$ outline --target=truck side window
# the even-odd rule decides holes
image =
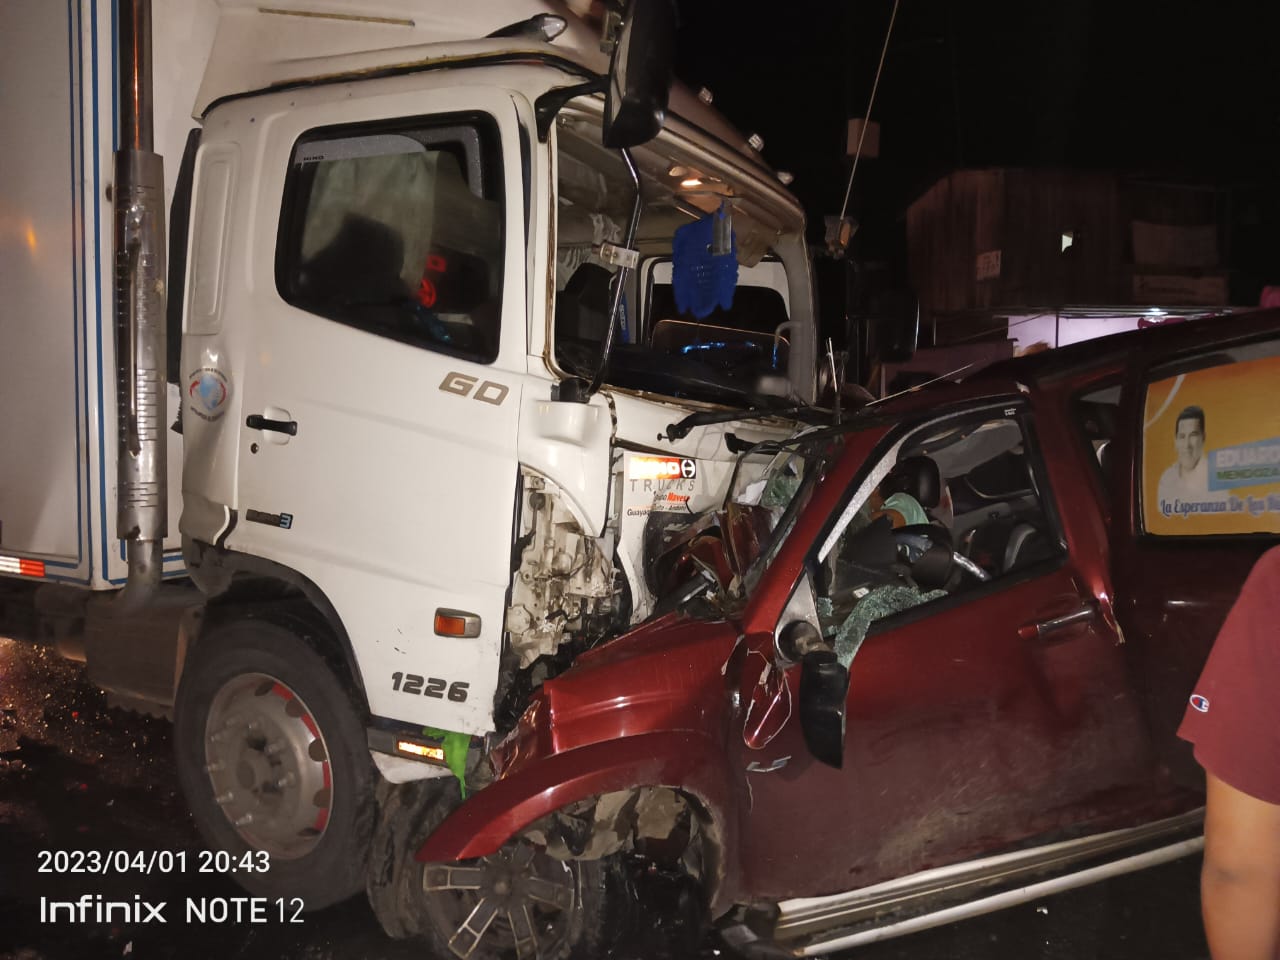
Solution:
[[[1144,405],[1141,477],[1141,513],[1145,533],[1161,536],[1212,536],[1280,533],[1280,341],[1272,340],[1224,347],[1157,366],[1148,374]]]
[[[486,363],[496,359],[499,339],[504,251],[501,158],[495,124],[483,117],[465,117],[443,123],[436,121],[310,131],[297,141],[286,185],[276,264],[278,290],[286,302],[320,316],[408,344]]]

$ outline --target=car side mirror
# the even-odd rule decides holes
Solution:
[[[602,137],[605,146],[612,149],[632,147],[648,142],[661,130],[665,117],[673,72],[673,53],[676,16],[672,0],[630,0],[612,55],[608,79]]]
[[[824,639],[818,629],[806,620],[796,620],[788,623],[779,630],[777,637],[777,650],[788,663],[802,662],[808,653],[820,650],[831,651],[831,646]]]
[[[827,650],[814,650],[805,654],[801,663],[801,677],[799,695],[799,708],[801,727],[807,747],[815,759],[838,769],[842,767],[844,750],[846,704],[849,676],[847,668],[840,664],[834,652]]]

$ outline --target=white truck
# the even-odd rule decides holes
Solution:
[[[699,511],[723,499],[739,445],[794,432],[797,408],[813,402],[818,355],[802,210],[748,144],[695,95],[662,76],[671,0],[641,0],[598,23],[537,0],[458,5],[419,0],[136,0],[9,0],[0,7],[0,84],[8,146],[0,162],[0,635],[43,641],[87,663],[88,675],[120,705],[173,716],[177,771],[196,823],[209,844],[235,852],[267,851],[271,871],[239,875],[249,889],[323,906],[362,890],[376,784],[445,774],[444,734],[481,737],[512,726],[530,689],[584,648],[650,615],[659,596],[648,574],[654,513]],[[720,210],[730,211],[740,269],[735,307],[698,324],[675,314],[670,290],[675,229]]]

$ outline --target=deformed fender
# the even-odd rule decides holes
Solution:
[[[696,732],[676,730],[646,734],[595,743],[539,759],[481,790],[448,816],[414,855],[418,861],[443,862],[489,855],[532,822],[570,804],[600,794],[644,786],[664,786],[683,791],[698,799],[712,819],[720,860],[718,873],[722,879],[713,892],[713,907],[733,903],[738,829],[737,788],[723,746]]]

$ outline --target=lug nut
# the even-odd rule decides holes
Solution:
[[[296,777],[294,773],[290,772],[274,781],[274,787],[277,789],[284,789],[293,785],[296,783]]]
[[[286,744],[284,740],[279,738],[274,740],[269,741],[264,748],[264,753],[269,756],[274,756],[283,752],[286,748]]]
[[[220,806],[225,806],[234,801],[234,792],[230,790],[216,796],[215,797],[215,802]]]
[[[253,822],[254,818],[252,813],[247,813],[233,822],[236,827],[245,827],[251,825]]]

